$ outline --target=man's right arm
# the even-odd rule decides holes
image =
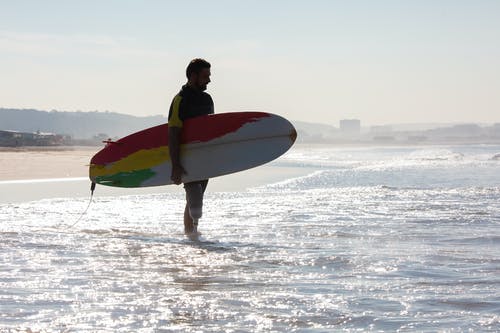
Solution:
[[[177,185],[181,184],[182,180],[182,175],[186,173],[180,161],[180,144],[181,140],[182,128],[180,127],[175,127],[171,126],[173,127],[169,127],[169,151],[172,167],[171,180]]]
[[[169,119],[168,123],[169,129],[169,152],[171,160],[172,168],[171,179],[174,183],[178,185],[182,182],[182,176],[185,172],[182,166],[180,159],[180,150],[183,122],[180,117],[182,105],[182,96],[176,95],[173,100],[171,106],[169,113]]]

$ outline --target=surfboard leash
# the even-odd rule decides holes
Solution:
[[[83,217],[87,212],[92,202],[94,191],[96,187],[96,183],[92,181],[90,189],[91,193],[89,202],[86,208],[82,214],[79,217],[76,222],[75,222],[70,226],[67,228],[69,229],[75,226]]]

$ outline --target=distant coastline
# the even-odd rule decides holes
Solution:
[[[94,145],[109,138],[115,139],[143,129],[167,122],[167,118],[161,115],[145,117],[139,117],[111,112],[84,112],[80,111],[70,112],[52,110],[46,111],[31,109],[14,109],[0,108],[0,145],[5,146],[7,140],[11,146],[17,141],[19,146],[60,145]]]
[[[15,147],[5,146],[0,146],[0,152],[55,152],[88,151],[96,151],[105,146],[102,144],[98,145],[78,146],[79,145],[71,146],[19,146]]]
[[[67,147],[97,147],[102,146],[104,140],[114,140],[140,130],[167,122],[167,118],[163,115],[144,117],[139,117],[112,112],[86,112],[44,111],[32,109],[14,109],[0,108],[0,150],[5,148],[37,150],[33,147],[59,147],[56,149],[70,149]],[[339,145],[366,145],[370,146],[379,145],[419,145],[454,144],[500,144],[500,123],[488,125],[468,124],[409,124],[374,126],[368,128],[360,127],[355,131],[347,131],[329,124],[311,123],[299,121],[291,121],[297,129],[298,134],[297,143]]]

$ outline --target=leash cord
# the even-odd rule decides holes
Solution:
[[[90,199],[88,204],[85,210],[79,217],[76,222],[75,222],[70,226],[67,228],[69,229],[75,226],[83,217],[87,212],[92,202],[94,192],[96,185],[96,183],[94,182],[91,183],[91,189],[90,187],[91,192]]]

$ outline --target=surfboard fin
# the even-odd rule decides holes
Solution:
[[[107,144],[105,145],[118,144],[123,144],[123,143],[116,141],[112,141],[111,139],[107,139],[109,140],[105,140],[101,142]]]

